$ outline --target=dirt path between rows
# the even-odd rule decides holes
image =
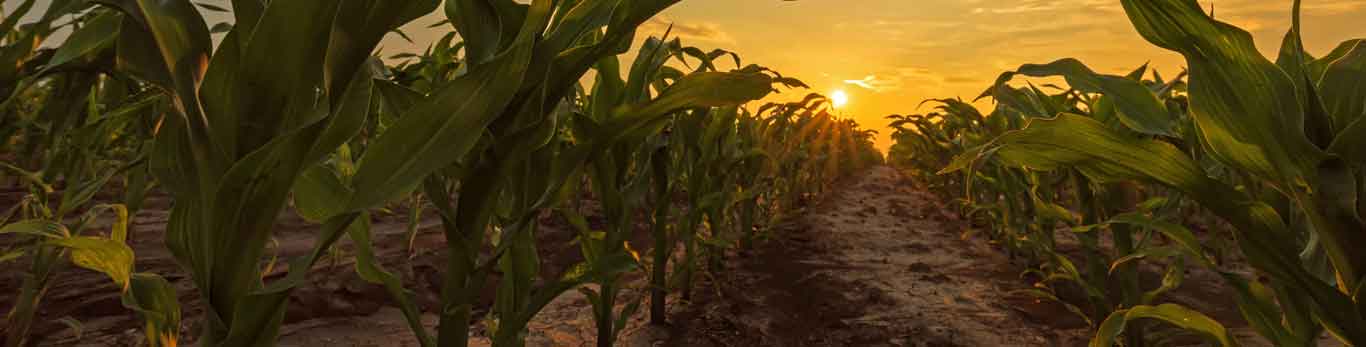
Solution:
[[[840,183],[825,199],[807,208],[805,213],[775,227],[768,239],[753,250],[732,255],[722,271],[700,284],[691,303],[670,298],[670,327],[648,326],[643,309],[632,318],[617,345],[634,347],[665,346],[1084,346],[1088,334],[1082,322],[1057,306],[1007,294],[1030,285],[1017,277],[1019,269],[980,239],[965,240],[960,236],[967,226],[931,194],[916,189],[893,168],[878,167]],[[385,308],[370,316],[308,321],[286,327],[282,342],[286,346],[415,346],[396,310]],[[578,293],[568,293],[549,306],[530,326],[529,346],[594,346],[595,338],[588,302]],[[644,292],[637,290],[624,294],[623,302],[639,298]],[[474,338],[472,346],[488,346],[486,339]]]
[[[1017,277],[1021,270],[983,240],[961,238],[968,226],[932,194],[922,191],[891,167],[877,167],[840,182],[825,198],[771,229],[755,249],[728,255],[723,268],[698,283],[691,303],[670,297],[668,326],[646,325],[645,308],[632,317],[619,341],[619,346],[1084,346],[1088,333],[1082,322],[1058,306],[1007,294],[1030,285]],[[290,317],[281,332],[280,346],[370,347],[417,346],[400,313],[390,305],[382,290],[356,279],[346,262],[313,270],[314,283],[297,291],[291,301]],[[116,295],[96,273],[74,270],[61,275],[44,312],[45,317],[71,316],[85,323],[83,337],[52,322],[42,330],[41,345],[110,346],[141,346],[136,317],[118,307]],[[403,234],[404,220],[377,220],[377,248],[386,265],[402,273],[427,313],[435,309],[436,276],[443,261],[437,224],[424,222],[416,253],[409,253]],[[596,339],[588,301],[578,292],[569,292],[552,303],[531,325],[528,346],[594,346]],[[144,213],[138,242],[139,270],[162,273],[181,287],[188,318],[197,316],[198,302],[186,278],[160,248],[157,222],[165,220],[164,212]],[[567,244],[568,229],[546,226],[545,244],[557,246],[541,250],[552,264],[572,264],[576,246]],[[311,227],[287,221],[281,247],[286,255],[307,249]],[[644,299],[643,278],[633,277],[619,302]],[[489,346],[485,337],[472,338],[472,346]],[[193,335],[197,323],[190,320],[183,331]],[[437,320],[429,313],[424,320],[430,330]],[[13,288],[18,283],[5,280],[0,287]]]
[[[773,240],[761,246],[753,256],[734,262],[718,289],[681,313],[689,318],[679,322],[683,337],[670,339],[670,346],[1072,346],[1085,343],[1085,329],[1081,322],[1055,306],[1006,294],[1029,285],[1016,277],[1019,271],[1000,253],[979,240],[965,240],[960,236],[967,226],[931,194],[913,189],[895,169],[879,166],[838,186],[825,200],[808,209],[806,214],[776,228]]]

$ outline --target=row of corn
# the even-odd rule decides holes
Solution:
[[[1360,294],[1366,281],[1366,215],[1363,140],[1366,136],[1366,44],[1348,40],[1323,57],[1312,57],[1302,46],[1299,23],[1300,1],[1286,4],[1294,19],[1273,62],[1259,53],[1249,32],[1211,17],[1195,0],[1122,0],[1123,8],[1137,32],[1152,44],[1184,55],[1188,71],[1169,79],[1144,67],[1122,76],[1097,73],[1073,58],[1006,71],[981,97],[996,101],[989,115],[958,99],[932,100],[938,107],[930,114],[889,117],[895,131],[888,161],[914,172],[930,188],[958,199],[960,210],[1014,257],[1030,264],[1025,276],[1037,281],[1035,288],[1018,293],[1060,302],[1096,331],[1091,346],[1150,346],[1175,344],[1195,336],[1213,345],[1236,346],[1239,342],[1225,325],[1191,307],[1170,302],[1163,294],[1181,287],[1190,267],[1213,271],[1252,330],[1275,346],[1315,346],[1325,334],[1352,346],[1366,345],[1366,302]],[[1066,86],[1009,83],[1021,76],[1065,79]],[[1141,271],[1158,268],[1160,279],[1142,280]],[[1252,271],[1239,271],[1238,262],[1250,265]]]
[[[71,264],[107,274],[122,291],[123,304],[144,320],[147,343],[171,347],[188,335],[201,346],[271,346],[276,343],[291,291],[305,281],[309,269],[345,238],[351,239],[359,277],[385,287],[422,346],[466,346],[473,322],[482,322],[495,346],[523,346],[529,322],[558,295],[577,290],[590,298],[600,346],[611,346],[643,300],[624,298],[623,276],[636,271],[647,274],[651,321],[663,324],[670,292],[690,295],[694,279],[717,269],[732,248],[751,245],[763,229],[842,175],[882,161],[869,132],[830,114],[823,96],[751,110],[743,106],[780,88],[805,85],[721,50],[707,52],[664,37],[645,39],[628,65],[620,59],[635,43],[638,26],[680,0],[410,0],[232,0],[230,8],[181,0],[53,1],[46,10],[24,0],[0,24],[0,159],[4,160],[0,183],[24,189],[24,199],[0,214],[0,264],[26,264],[21,292],[5,318],[6,346],[23,346],[55,272]],[[415,219],[425,207],[439,215],[445,253],[437,327],[428,330],[403,278],[381,267],[371,241],[371,212],[397,202],[410,202]],[[162,275],[137,271],[134,251],[127,245],[129,220],[138,214],[148,192],[164,192],[173,200],[164,241],[203,299],[202,331],[182,331],[180,295]],[[290,261],[284,279],[263,281],[275,220],[288,210],[320,225],[311,252]],[[538,219],[555,213],[575,227],[584,260],[556,278],[541,278],[537,247]],[[402,54],[383,60],[373,55],[381,39],[403,25],[435,12],[454,30],[421,54]],[[569,204],[590,194],[602,205],[599,228]],[[650,225],[652,251],[643,257],[628,242],[637,224]],[[485,284],[498,287],[487,317],[473,317]],[[202,12],[225,12],[233,21],[208,26]],[[71,32],[62,42],[44,42],[62,29]],[[113,189],[123,196],[94,198]]]

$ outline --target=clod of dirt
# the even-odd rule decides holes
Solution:
[[[908,270],[912,272],[919,273],[928,273],[933,272],[933,268],[929,265],[925,263],[921,262],[917,262],[912,264],[911,264]]]

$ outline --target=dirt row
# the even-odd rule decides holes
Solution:
[[[1090,333],[1084,322],[1059,305],[1011,293],[1031,286],[1018,275],[1024,270],[983,239],[964,237],[971,228],[937,197],[919,189],[892,167],[876,167],[839,183],[825,198],[770,229],[756,248],[730,253],[721,270],[707,273],[688,302],[671,296],[668,326],[646,325],[644,308],[629,320],[619,346],[1085,346]],[[345,257],[339,257],[311,271],[311,284],[294,292],[280,342],[282,346],[417,346],[400,313],[392,307],[383,289],[358,279]],[[137,318],[119,306],[117,292],[97,273],[67,268],[58,277],[41,314],[44,321],[35,328],[37,346],[141,346]],[[375,220],[377,251],[385,266],[403,276],[425,312],[437,311],[443,239],[435,216],[425,216],[411,249],[405,233],[407,220],[400,213]],[[200,306],[188,279],[161,246],[158,226],[164,223],[166,201],[153,201],[153,210],[139,215],[133,239],[138,258],[138,270],[159,273],[178,284],[186,310],[185,335],[194,335]],[[594,346],[596,338],[587,299],[572,291],[555,300],[530,326],[529,346]],[[579,259],[572,232],[553,216],[544,217],[539,237],[545,277],[555,276]],[[297,219],[285,218],[274,250],[285,259],[308,250],[316,227]],[[10,307],[22,273],[11,262],[0,280],[0,307]],[[1220,292],[1194,283],[1181,300],[1219,307],[1226,303],[1210,299]],[[645,299],[643,278],[629,278],[621,303]],[[78,330],[57,320],[65,316],[81,322]],[[487,338],[474,337],[471,345],[488,346]],[[434,314],[423,317],[429,328],[437,324]],[[632,245],[649,245],[643,238]],[[1224,306],[1224,315],[1237,313]]]
[[[933,196],[913,189],[893,168],[880,167],[840,183],[827,198],[771,230],[768,239],[753,250],[731,254],[722,271],[712,272],[697,288],[691,303],[671,297],[669,326],[648,326],[644,311],[632,318],[618,345],[633,346],[1084,346],[1088,333],[1083,323],[1059,306],[1007,294],[1029,285],[1018,278],[1019,270],[1001,254],[979,240],[966,240],[961,237],[967,226]],[[385,309],[366,317],[308,321],[288,327],[282,341],[288,346],[415,346],[395,309]],[[595,337],[587,300],[570,292],[551,305],[532,323],[529,346],[594,346]],[[625,293],[623,302],[641,298],[642,290]],[[474,346],[488,345],[483,338],[474,339]]]

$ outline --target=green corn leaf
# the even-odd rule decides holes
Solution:
[[[1344,55],[1327,66],[1326,71],[1318,85],[1325,108],[1335,124],[1340,124],[1342,128],[1329,148],[1330,152],[1340,155],[1346,160],[1357,164],[1366,163],[1366,153],[1362,149],[1366,144],[1366,123],[1362,121],[1366,118],[1366,44],[1359,43]]]
[[[231,319],[234,323],[224,339],[217,346],[225,347],[246,346],[270,346],[274,344],[279,332],[278,320],[283,319],[285,304],[291,290],[306,281],[308,271],[336,241],[340,239],[354,222],[360,217],[361,213],[348,213],[331,218],[325,222],[312,250],[308,255],[292,260],[286,277],[243,296],[233,307]]]
[[[534,291],[533,283],[539,273],[540,261],[536,251],[536,244],[533,238],[535,225],[526,226],[514,226],[515,230],[508,230],[507,233],[516,233],[506,238],[506,242],[510,245],[499,261],[498,265],[503,274],[495,298],[494,310],[498,311],[506,317],[514,317],[522,306],[528,304]],[[520,332],[526,328],[516,320],[501,322],[500,328]]]
[[[1150,305],[1154,302],[1162,295],[1181,286],[1184,281],[1186,268],[1184,259],[1178,258],[1168,265],[1167,270],[1162,279],[1160,287],[1144,292],[1140,302],[1146,305]]]
[[[212,115],[234,117],[235,121],[213,119],[215,123],[238,129],[236,135],[222,137],[236,140],[236,153],[248,153],[262,146],[276,136],[311,123],[316,116],[315,107],[316,88],[322,83],[323,71],[317,64],[327,55],[328,40],[320,40],[331,32],[340,1],[320,0],[298,0],[272,3],[266,8],[249,41],[241,47],[241,59],[238,65],[235,89],[240,90],[237,99],[229,101],[240,103],[241,110],[235,115]],[[340,99],[342,93],[336,92],[346,85],[345,81],[336,89],[329,90],[332,96]],[[354,66],[351,71],[343,72],[345,77],[353,77]]]
[[[411,329],[417,336],[420,345],[424,347],[436,346],[434,340],[427,332],[421,320],[421,313],[413,301],[414,293],[404,288],[402,279],[382,267],[375,256],[371,236],[371,226],[368,215],[362,214],[359,221],[353,223],[348,229],[348,234],[351,239],[356,250],[356,271],[361,278],[369,282],[383,285],[398,305]]]
[[[1119,120],[1130,129],[1145,134],[1175,137],[1176,135],[1172,128],[1175,123],[1168,116],[1166,108],[1153,92],[1141,84],[1138,80],[1120,76],[1105,75],[1096,73],[1076,59],[1066,58],[1042,65],[1025,65],[1018,68],[1017,73],[1034,77],[1063,76],[1071,87],[1083,92],[1103,94],[1110,97],[1119,111]]]
[[[610,120],[603,128],[614,130],[613,140],[641,127],[647,127],[662,120],[666,116],[676,111],[687,108],[732,106],[763,98],[771,91],[772,78],[762,73],[736,73],[705,72],[689,75],[674,84],[651,101],[619,111],[621,115]]]
[[[64,238],[70,236],[70,233],[64,225],[53,221],[45,220],[38,220],[27,220],[9,224],[0,227],[0,234],[23,234],[47,238]]]
[[[1321,81],[1323,78],[1328,66],[1339,59],[1343,57],[1357,46],[1366,40],[1366,39],[1353,39],[1341,43],[1328,54],[1324,56],[1307,63],[1307,72],[1311,81]]]
[[[296,210],[300,216],[307,220],[315,223],[324,221],[343,212],[343,207],[336,202],[345,201],[352,193],[331,169],[323,165],[315,165],[304,171],[293,187],[294,205]]]
[[[376,46],[384,35],[421,16],[433,11],[439,4],[440,0],[414,0],[392,1],[363,0],[342,2],[332,25],[329,42],[324,60],[325,70],[323,78],[325,88],[334,99],[329,101],[335,104],[343,89],[347,87],[356,71],[366,59],[370,58],[372,48]]]
[[[1297,251],[1281,240],[1281,233],[1288,229],[1274,209],[1250,199],[1246,194],[1204,175],[1204,170],[1183,153],[1166,143],[1134,138],[1115,133],[1101,124],[1085,117],[1064,114],[1052,119],[1038,119],[1031,121],[1025,129],[1009,132],[997,138],[991,144],[963,153],[957,161],[970,161],[985,152],[994,151],[998,160],[1009,166],[1049,170],[1072,166],[1096,182],[1112,182],[1122,180],[1140,180],[1158,183],[1179,189],[1215,213],[1239,228],[1239,243],[1252,265],[1267,272],[1279,281],[1312,298],[1320,314],[1337,324],[1339,333],[1351,342],[1361,337],[1366,331],[1353,330],[1363,319],[1346,296],[1319,280],[1301,265]],[[1155,163],[1141,158],[1166,158]]]
[[[29,253],[23,249],[13,249],[11,250],[6,250],[0,251],[0,265],[20,258]]]
[[[45,193],[51,193],[55,190],[51,186],[44,181],[41,172],[31,172],[15,166],[6,162],[0,162],[0,170],[8,171],[12,175],[16,176],[29,184],[32,184]]]
[[[592,121],[599,122],[605,121],[611,118],[614,107],[622,104],[625,93],[625,82],[621,77],[620,62],[617,56],[608,56],[598,61],[593,67],[596,71],[595,82],[592,89],[592,97],[589,101],[587,107]]]
[[[243,103],[242,72],[242,50],[243,44],[237,37],[246,33],[236,27],[225,35],[217,50],[211,60],[200,89],[200,101],[208,121],[212,124],[220,124],[225,126],[214,126],[210,131],[208,140],[224,151],[223,155],[228,158],[237,158],[241,155],[238,146],[242,115],[247,106]]]
[[[521,20],[526,16],[527,7],[510,0],[455,0],[446,2],[445,10],[447,17],[466,43],[467,60],[474,65],[482,64],[491,60],[512,42],[522,24]]]
[[[379,97],[375,95],[375,81],[368,69],[361,68],[355,70],[356,75],[350,80],[351,84],[345,90],[340,99],[339,104],[332,108],[332,114],[326,122],[326,126],[312,143],[312,147],[303,159],[305,163],[313,163],[323,160],[327,155],[337,152],[339,148],[361,133],[367,121],[371,116],[373,107],[378,101]]]
[[[637,299],[630,301],[618,314],[613,324],[613,330],[614,338],[624,331],[628,322],[639,309],[643,301],[641,298],[637,298]]]
[[[1012,291],[1007,294],[1016,295],[1026,295],[1037,299],[1044,300],[1062,305],[1070,312],[1077,317],[1081,318],[1086,322],[1088,326],[1095,327],[1094,321],[1079,307],[1058,297],[1055,295],[1046,291],[1037,289],[1026,289],[1022,290]]]
[[[587,35],[591,34],[596,29],[609,22],[613,13],[611,9],[619,7],[622,0],[602,0],[598,1],[578,1],[553,24],[553,30],[546,38],[543,44],[549,51],[562,52],[571,48],[574,44]]]
[[[1221,324],[1206,315],[1182,306],[1173,304],[1164,304],[1156,306],[1137,306],[1127,310],[1116,311],[1102,323],[1096,335],[1090,342],[1090,347],[1105,347],[1114,346],[1118,337],[1125,329],[1128,322],[1140,319],[1156,319],[1174,325],[1185,330],[1199,334],[1212,342],[1224,347],[1235,347],[1240,346],[1230,332]]]
[[[416,91],[400,85],[385,81],[375,82],[375,86],[382,98],[382,103],[386,110],[385,112],[400,116],[405,114],[415,105],[423,101],[424,96],[420,93]]]
[[[654,80],[669,57],[674,56],[676,52],[682,49],[681,45],[677,39],[667,42],[652,37],[646,40],[642,45],[639,51],[640,53],[633,62],[627,79],[622,101],[629,103],[634,103],[642,101],[649,97],[649,82]]]
[[[122,15],[114,12],[107,12],[97,16],[89,21],[86,25],[75,31],[67,39],[55,52],[47,64],[47,68],[58,66],[99,50],[110,45],[119,34],[119,30],[122,22]]]
[[[474,148],[484,129],[511,103],[519,88],[532,52],[531,39],[538,29],[529,25],[509,50],[490,63],[474,67],[470,72],[455,79],[409,111],[381,137],[376,139],[363,157],[353,182],[355,187],[366,187],[365,191],[358,191],[348,204],[348,210],[356,210],[373,206],[388,200],[397,194],[412,189],[428,175],[461,159]],[[548,3],[533,12],[535,18],[548,17]],[[392,153],[408,153],[398,157]]]
[[[2,21],[0,21],[0,32],[8,33],[12,32],[21,19],[33,8],[36,3],[36,0],[25,0],[16,7],[12,8],[8,16]]]
[[[72,334],[77,340],[81,339],[84,335],[84,325],[78,320],[70,316],[65,316],[58,319],[57,318],[57,322],[64,325],[73,332]]]
[[[105,211],[113,211],[114,215],[109,236],[111,240],[122,243],[126,242],[128,234],[129,216],[129,211],[126,206],[119,204],[100,204],[93,207],[86,212],[84,217],[88,220],[92,220]]]
[[[122,16],[116,45],[117,63],[118,69],[137,77],[168,89],[173,87],[173,83],[166,65],[159,54],[155,39],[150,31],[140,22],[132,14]]]
[[[591,263],[585,263],[574,266],[559,280],[537,289],[527,304],[514,318],[515,322],[504,322],[500,325],[511,326],[523,326],[538,312],[560,295],[584,284],[596,282],[604,278],[621,274],[635,269],[637,263],[632,256],[623,252],[617,252],[601,258]],[[596,294],[589,297],[596,297]]]
[[[1110,273],[1112,274],[1125,264],[1145,259],[1166,259],[1178,256],[1185,255],[1184,250],[1176,247],[1151,247],[1137,250],[1129,254],[1119,258],[1112,262],[1109,269]]]
[[[1204,252],[1199,241],[1189,229],[1179,224],[1163,221],[1138,213],[1126,213],[1113,217],[1108,223],[1119,223],[1132,225],[1155,231],[1162,234],[1179,246],[1184,254],[1194,257],[1204,264],[1212,266],[1214,261]]]
[[[212,128],[204,114],[199,98],[200,83],[204,77],[212,47],[212,42],[204,19],[188,0],[111,0],[125,13],[117,44],[118,66],[122,69],[171,91],[179,116],[177,120],[165,121],[165,131],[158,131],[158,143],[174,138],[183,148],[168,148],[153,155],[153,162],[180,156],[178,164],[162,163],[161,168],[177,165],[187,166],[172,174],[178,176],[183,174],[187,177],[173,187],[185,190],[203,189],[214,186],[212,177],[226,166],[222,157],[226,152],[223,146],[203,140],[193,142],[188,139],[208,139]]]
[[[131,276],[129,287],[122,297],[123,305],[139,313],[145,321],[144,330],[149,347],[174,347],[178,345],[181,321],[181,311],[175,286],[163,278],[154,274],[142,273],[136,273]]]
[[[62,199],[57,211],[56,215],[60,216],[65,215],[90,201],[108,182],[118,172],[114,171],[110,171],[88,181],[81,182],[77,186],[64,190],[62,195]]]
[[[276,217],[287,201],[289,191],[298,176],[309,164],[304,162],[304,156],[322,128],[321,123],[278,137],[236,163],[224,174],[216,191],[211,196],[215,197],[207,225],[213,228],[212,232],[202,232],[206,238],[198,241],[205,242],[194,247],[192,252],[204,252],[203,249],[212,249],[209,263],[212,273],[210,286],[214,295],[210,301],[217,313],[233,318],[231,329],[239,334],[235,343],[251,344],[244,341],[275,340],[270,330],[242,330],[249,327],[238,328],[237,311],[247,296],[259,287],[259,267],[255,264],[262,256]],[[252,314],[266,312],[281,308],[259,310],[252,307]],[[250,305],[272,302],[265,300]]]
[[[1284,192],[1291,192],[1307,185],[1306,181],[1323,153],[1306,138],[1304,128],[1304,112],[1296,97],[1294,83],[1280,68],[1259,54],[1249,33],[1231,25],[1216,21],[1203,11],[1195,0],[1124,0],[1123,5],[1131,21],[1140,34],[1154,44],[1183,54],[1189,66],[1190,76],[1190,113],[1202,134],[1203,143],[1211,155],[1226,164],[1252,173],[1274,185]]]
[[[245,46],[255,32],[255,28],[266,9],[267,2],[259,0],[230,0],[234,17],[234,21],[235,31],[241,34],[231,38],[225,38],[225,41],[229,39],[235,40],[237,46]]]
[[[1249,281],[1237,274],[1223,272],[1219,272],[1221,278],[1235,290],[1235,302],[1244,318],[1258,334],[1271,340],[1277,346],[1310,346],[1307,342],[1294,336],[1282,323],[1282,315],[1274,294],[1270,289],[1255,281]]]
[[[1087,281],[1073,262],[1064,255],[1060,254],[1054,254],[1051,261],[1055,264],[1058,271],[1049,276],[1050,279],[1065,279],[1070,281],[1083,288],[1090,297],[1095,298],[1102,298],[1106,297],[1102,289],[1098,288]]]
[[[148,43],[155,46],[138,47],[142,49],[155,47],[154,53],[142,52],[141,56],[151,58],[145,54],[155,54],[159,62],[142,62],[146,66],[163,68],[177,95],[185,100],[180,100],[184,109],[194,115],[198,115],[197,95],[199,82],[201,81],[212,50],[212,43],[206,23],[190,1],[186,0],[161,1],[157,0],[114,0],[122,10],[132,18],[143,23],[130,25],[125,19],[122,32],[131,26],[144,26],[145,30],[131,38],[136,39],[153,39]],[[128,44],[128,40],[121,36],[119,42]]]
[[[1321,148],[1327,147],[1328,143],[1333,140],[1335,128],[1340,127],[1345,124],[1336,124],[1329,113],[1323,110],[1321,102],[1313,89],[1316,83],[1317,78],[1311,78],[1311,74],[1315,77],[1320,74],[1311,73],[1310,62],[1315,59],[1304,49],[1300,31],[1300,23],[1301,1],[1297,0],[1293,2],[1292,19],[1292,26],[1283,39],[1281,48],[1275,64],[1285,71],[1295,85],[1296,92],[1305,111],[1305,127],[1306,135],[1310,141]]]
[[[1068,114],[1062,114],[1052,119],[1034,119],[1024,129],[1007,133],[995,139],[992,144],[968,151],[954,158],[954,163],[944,170],[948,172],[964,169],[972,162],[987,153],[992,153],[1010,166],[1027,167],[1046,171],[1074,165],[1088,177],[1101,183],[1135,179],[1150,180],[1172,186],[1198,188],[1212,183],[1199,166],[1176,148],[1163,142],[1141,139],[1116,133],[1102,124],[1083,116]],[[1156,162],[1142,158],[1169,158]]]

